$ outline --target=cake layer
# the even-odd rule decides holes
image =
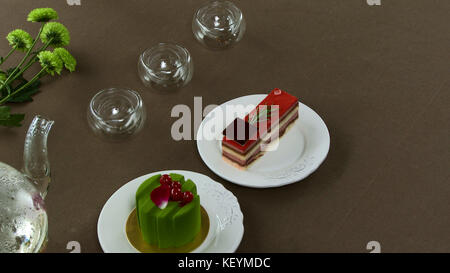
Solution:
[[[224,129],[222,133],[227,139],[231,139],[233,140],[242,146],[248,141],[253,139],[256,140],[258,136],[257,127],[239,118],[237,118],[230,124]]]
[[[194,196],[193,200],[189,203],[183,206],[176,202],[170,201],[164,209],[161,209],[151,200],[150,195],[153,190],[160,186],[160,179],[161,175],[156,175],[151,177],[141,184],[136,193],[136,206],[139,225],[144,241],[149,244],[156,245],[160,248],[177,247],[187,244],[193,240],[200,230],[201,223],[200,204],[200,198],[197,194],[196,184],[190,180],[185,181],[183,176],[178,174],[170,174],[173,181],[178,181],[182,186],[181,191],[190,191]]]
[[[256,145],[250,150],[245,153],[243,153],[239,150],[233,149],[228,145],[226,143],[222,142],[222,147],[223,151],[227,153],[239,158],[242,161],[246,161],[255,154],[259,152],[260,150],[260,145]],[[291,111],[291,112],[287,114],[278,126],[281,126],[281,128],[286,127],[294,120],[298,117],[298,103],[296,108],[295,106]],[[261,140],[257,141],[259,142],[267,142],[271,137],[270,131],[269,133],[266,133],[266,135],[261,137]],[[276,126],[274,129],[277,128]]]
[[[261,153],[260,145],[258,145],[254,150],[250,152],[245,155],[240,154],[233,150],[223,146],[222,149],[222,153],[225,157],[238,164],[241,166],[246,166],[248,165],[258,158],[260,153]],[[282,124],[279,130],[279,137],[281,137],[285,132],[287,128],[290,125],[297,120],[298,116],[298,109],[293,115],[286,120],[282,122]],[[269,137],[262,143],[268,143],[271,141],[271,137]]]
[[[249,139],[245,146],[245,149],[239,146],[235,145],[236,140],[228,138],[225,135],[223,138],[222,144],[227,147],[241,154],[245,154],[253,152],[251,150],[255,148],[255,146],[259,145],[260,143],[261,138],[264,138],[267,133],[271,131],[271,128],[268,128],[268,131],[264,131],[265,135],[262,135],[258,134],[258,139],[252,139],[254,138]],[[295,107],[295,111],[298,111],[298,104],[293,104],[289,110],[289,111],[285,112],[283,116],[280,120],[285,120],[286,116],[291,114]],[[278,119],[277,122],[271,125],[273,127],[278,124]]]
[[[233,162],[236,163],[241,166],[244,167],[248,165],[258,158],[258,157],[260,154],[260,152],[257,152],[259,153],[253,155],[252,157],[247,159],[243,159],[239,157],[234,154],[228,153],[227,151],[223,151],[223,156],[227,158]]]
[[[284,131],[283,130],[287,127],[294,121],[298,118],[299,113],[298,115],[299,108],[297,104],[297,107],[294,107],[291,112],[287,115],[285,115],[284,119],[278,124],[272,127],[272,129],[263,136],[261,138],[262,142],[267,143],[269,143],[273,137],[273,135],[276,131],[274,130],[279,130],[278,137],[282,136]]]
[[[234,140],[231,140],[225,137],[224,137],[222,141],[222,145],[231,149],[241,154],[245,154],[247,153],[256,146],[260,143],[260,141],[259,139],[253,140],[254,139],[247,141],[250,143],[246,145],[245,144],[246,148],[245,149],[241,149],[235,145],[231,144],[235,142]]]

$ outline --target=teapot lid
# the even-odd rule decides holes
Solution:
[[[7,252],[38,252],[45,242],[47,237],[48,221],[43,200],[39,192],[34,185],[20,172],[6,164],[0,162],[0,253]]]

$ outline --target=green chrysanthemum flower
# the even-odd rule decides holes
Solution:
[[[59,47],[63,47],[68,45],[70,41],[70,36],[69,32],[65,26],[57,22],[49,22],[51,23],[46,23],[43,28],[41,35],[41,41],[45,44],[49,43],[52,46],[56,48]]]
[[[53,76],[56,71],[57,75],[61,73],[63,67],[63,63],[61,59],[55,54],[49,51],[43,51],[38,54],[38,56],[39,60],[42,67],[46,69],[44,70],[49,74]]]
[[[50,8],[38,8],[33,10],[29,13],[28,18],[27,20],[33,22],[47,22],[51,20],[55,20],[58,19],[58,15],[56,11],[54,9]]]
[[[8,34],[6,38],[11,46],[15,47],[19,50],[26,51],[32,47],[33,42],[33,38],[25,31],[20,29],[17,29],[12,31]]]
[[[75,70],[77,63],[76,59],[65,49],[63,48],[57,48],[52,52],[55,54],[61,59],[66,69],[70,71],[71,72],[75,71]]]

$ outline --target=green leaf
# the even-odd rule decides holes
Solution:
[[[23,125],[21,123],[24,119],[25,115],[23,114],[11,114],[10,111],[10,107],[6,106],[0,106],[0,126],[13,127],[19,127]]]
[[[16,95],[12,97],[8,100],[8,102],[17,103],[28,102],[33,101],[32,96],[39,92],[39,88],[41,83],[38,79],[36,82],[32,83],[32,84],[21,91]],[[14,89],[16,90],[24,85],[29,81],[26,80],[22,80],[21,83]]]
[[[0,106],[0,120],[4,120],[9,118],[10,116],[10,107],[6,106]]]
[[[16,103],[29,102],[33,101],[32,96],[39,92],[39,89],[41,82],[38,80],[20,92],[16,95],[10,98],[7,102]],[[8,94],[12,93],[19,88],[28,83],[28,79],[27,81],[23,76],[24,75],[20,75],[14,82],[14,83],[8,85],[2,90],[1,95],[3,97],[7,96]],[[6,73],[8,77],[12,72],[13,72],[15,68],[9,68]],[[14,88],[12,87],[15,86]]]
[[[8,77],[13,73],[16,68],[17,67],[12,67],[8,69],[7,69],[6,73]],[[15,74],[14,72],[14,76],[16,74],[19,72],[19,68],[18,71],[17,70]]]
[[[13,127],[21,127],[22,125],[21,123],[24,119],[25,115],[23,114],[11,114],[9,119],[7,120],[0,120],[0,126]]]

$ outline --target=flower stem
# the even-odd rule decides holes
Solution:
[[[13,78],[12,81],[26,71],[33,63],[37,61],[37,55],[42,51],[46,50],[52,41],[54,39],[52,38],[44,45],[35,53],[34,53],[32,57],[27,63],[22,70],[18,72],[20,73],[17,73],[16,77]]]
[[[0,100],[0,105],[1,105],[6,102],[12,97],[19,93],[20,92],[25,89],[32,84],[41,77],[42,74],[45,73],[45,69],[47,68],[46,66],[42,68],[41,71],[36,74],[31,80],[21,87],[15,91]]]
[[[9,57],[17,48],[17,45],[15,45],[6,56],[7,57],[5,57],[0,61],[0,65],[4,63]]]
[[[36,43],[40,36],[42,32],[44,25],[45,24],[42,24],[39,31],[37,36],[34,40],[31,47],[28,50],[26,54],[22,60],[19,64],[14,70],[8,77],[0,88],[1,91],[5,86],[6,85],[10,83],[12,77],[24,63],[29,56]],[[13,80],[17,78],[15,75]]]
[[[14,77],[8,81],[7,79],[5,82],[5,83],[9,83],[8,84],[12,82],[25,72],[27,69],[37,61],[37,54],[41,51],[45,50],[49,46],[53,39],[52,37],[36,54],[29,61]],[[1,87],[0,90],[2,90],[4,86]]]

